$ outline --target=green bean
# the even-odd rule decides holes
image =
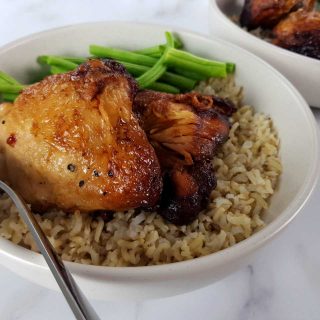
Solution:
[[[180,92],[179,88],[175,87],[176,86],[169,85],[165,83],[157,82],[155,82],[150,85],[146,87],[149,89],[151,89],[153,90],[162,92],[173,93],[175,94]]]
[[[11,76],[2,71],[0,71],[0,80],[2,80],[2,82],[3,82],[11,84],[19,84],[19,82]]]
[[[13,93],[4,93],[1,95],[4,101],[13,102],[14,102],[18,95],[19,94]]]
[[[185,91],[189,91],[193,89],[196,83],[196,81],[183,76],[166,71],[159,79],[161,82],[170,84],[179,88]],[[125,66],[128,72],[134,76],[139,76],[151,69],[149,67],[145,66],[138,65],[122,61],[118,61]]]
[[[0,92],[5,93],[20,93],[25,87],[24,85],[16,84],[6,84],[0,83]]]
[[[155,65],[158,59],[144,55],[124,50],[117,49],[106,47],[99,46],[95,45],[90,45],[89,49],[90,53],[91,54],[97,57],[102,58],[110,58],[140,65],[149,66],[151,67]]]
[[[165,44],[163,45],[159,45],[132,51],[136,53],[137,53],[154,57],[160,57],[164,50],[166,45]],[[183,45],[180,39],[176,37],[174,37],[174,48],[179,49],[183,47]]]
[[[167,54],[170,49],[173,48],[174,44],[174,40],[172,35],[170,32],[166,32],[165,34],[167,42],[166,47],[161,57],[160,58],[152,68],[139,77],[137,79],[138,84],[139,82],[140,87],[144,88],[150,85],[162,76],[166,71],[167,67],[165,63]]]
[[[169,65],[173,67],[177,67],[185,69],[189,71],[195,72],[207,77],[226,77],[227,71],[226,63],[218,61],[210,60],[203,58],[198,57],[190,53],[172,48],[166,52],[165,62]]]

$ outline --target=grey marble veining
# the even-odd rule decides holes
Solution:
[[[0,44],[4,44],[17,38],[35,32],[60,26],[83,22],[107,20],[122,20],[153,23],[158,23],[181,27],[192,30],[207,33],[208,28],[207,15],[207,0],[160,0],[153,1],[147,0],[131,0],[107,1],[99,0],[91,1],[85,0],[79,1],[71,0],[67,1],[59,0],[54,1],[32,0],[25,1],[21,0],[10,0],[12,1],[0,0],[1,15]]]
[[[192,320],[196,319],[211,320],[320,320],[320,182],[309,202],[301,213],[276,240],[272,242],[260,251],[251,264],[221,281],[200,290],[176,297],[139,303],[120,303],[96,301],[91,301],[102,319],[115,320]],[[208,5],[206,0],[137,0],[133,1],[127,0],[108,1],[96,0],[70,1],[16,0],[7,1],[0,0],[1,17],[0,22],[0,45],[25,35],[42,30],[80,22],[106,20],[126,20],[166,24],[193,30],[207,34],[207,19]],[[0,266],[0,320],[63,320],[72,319],[71,313],[61,294],[33,284],[17,276],[8,270]],[[320,128],[320,109],[314,112]]]
[[[245,320],[254,317],[263,310],[264,317],[269,318],[270,310],[270,302],[272,298],[273,293],[272,289],[273,285],[273,278],[271,275],[268,280],[268,285],[259,283],[259,278],[257,279],[256,271],[252,265],[247,266],[248,285],[248,295],[245,302],[239,315],[239,320]]]

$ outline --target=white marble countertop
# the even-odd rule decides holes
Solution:
[[[249,320],[305,319],[312,320],[320,319],[320,230],[320,182],[310,200],[299,215],[278,238],[262,250],[252,264],[219,282],[197,291],[176,297],[139,303],[123,303],[91,301],[102,319],[140,320],[149,319],[183,320],[200,319]],[[190,29],[204,34],[208,33],[207,15],[208,5],[206,0],[161,0],[156,1],[138,0],[132,1],[128,0],[106,1],[101,0],[65,1],[18,0],[12,1],[0,0],[1,15],[0,24],[0,46],[27,34],[63,25],[89,21],[108,20],[130,20],[166,24]],[[0,269],[0,320],[7,320],[74,319],[61,294],[44,288],[24,280],[1,266]],[[320,128],[320,109],[313,110]]]

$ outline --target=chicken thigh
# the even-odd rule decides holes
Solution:
[[[25,89],[13,104],[2,104],[0,112],[0,152],[3,160],[1,174],[1,178],[7,180],[15,190],[19,192],[25,200],[39,210],[45,210],[52,207],[57,207],[66,211],[78,209],[82,211],[109,210],[125,210],[131,208],[153,206],[158,201],[162,188],[162,180],[159,162],[155,153],[132,110],[132,102],[137,89],[135,81],[120,64],[113,61],[89,60],[74,71],[65,74],[49,76],[44,80]]]
[[[210,193],[214,189],[216,182],[211,162],[217,148],[227,140],[230,126],[228,119],[235,110],[232,103],[214,96],[206,96],[195,93],[181,94],[175,95],[146,90],[138,92],[134,101],[134,110],[140,121],[141,126],[146,132],[150,142],[154,147],[161,165],[164,183],[163,191],[159,205],[158,211],[165,219],[176,224],[186,224],[192,222],[198,215],[200,211],[206,207]]]
[[[274,37],[273,43],[277,45],[290,50],[313,58],[320,59],[320,12],[307,12],[300,10],[290,14],[287,18],[283,20],[273,29],[273,33]]]
[[[278,23],[281,19],[291,12],[300,9],[298,8],[303,8],[303,10],[309,11],[313,9],[316,0],[246,0],[240,17],[240,25],[246,27],[250,30],[259,27],[271,27]]]

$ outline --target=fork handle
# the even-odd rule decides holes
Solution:
[[[24,221],[28,227],[38,247],[51,271],[70,307],[74,315],[77,320],[98,320],[100,319],[89,302],[83,294],[70,273],[43,232],[28,206],[20,196],[4,182],[0,181],[0,188],[6,192],[15,204],[18,211]]]

